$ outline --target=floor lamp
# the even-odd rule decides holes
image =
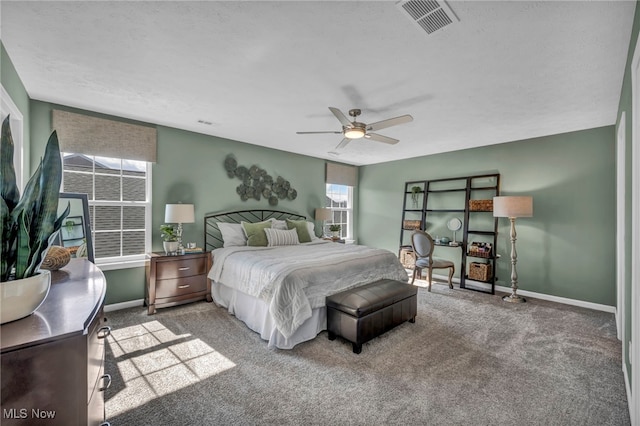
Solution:
[[[184,254],[184,247],[182,241],[182,231],[183,233],[182,224],[185,223],[195,223],[194,208],[194,204],[166,204],[165,211],[165,223],[177,223],[178,225],[177,231],[178,243],[178,254]]]
[[[516,268],[517,259],[516,244],[515,218],[520,217],[531,217],[533,213],[533,204],[532,197],[528,196],[499,196],[493,198],[493,217],[508,217],[510,221],[511,253],[511,284],[512,294],[503,297],[504,301],[515,303],[522,303],[526,301],[524,298],[516,294],[518,286],[518,278]]]

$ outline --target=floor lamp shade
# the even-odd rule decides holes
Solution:
[[[165,210],[165,223],[195,223],[194,204],[167,204]]]
[[[499,196],[493,198],[493,217],[533,217],[533,202],[531,196]]]
[[[332,215],[332,213],[330,209],[324,208],[316,208],[315,211],[315,220],[320,221],[326,221],[331,219]]]

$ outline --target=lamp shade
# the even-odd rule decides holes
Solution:
[[[330,209],[324,208],[316,208],[315,211],[315,220],[319,221],[323,221],[330,220],[332,215],[331,213],[332,213]]]
[[[165,223],[195,223],[194,204],[167,204],[165,210]]]
[[[531,196],[499,196],[493,198],[493,217],[532,217],[533,213],[533,201]]]

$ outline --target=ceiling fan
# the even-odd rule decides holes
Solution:
[[[355,139],[364,138],[379,142],[390,144],[396,144],[400,140],[370,132],[413,121],[412,115],[404,115],[368,124],[356,121],[357,117],[361,114],[361,109],[353,109],[349,110],[349,116],[354,117],[352,122],[338,109],[330,106],[329,109],[340,122],[342,125],[342,131],[325,131],[295,132],[298,134],[320,134],[324,133],[339,134],[343,134],[344,138],[337,146],[336,149],[344,148],[351,140]]]

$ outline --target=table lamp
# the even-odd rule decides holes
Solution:
[[[178,251],[180,254],[184,254],[184,247],[182,243],[182,223],[195,223],[194,206],[193,204],[166,204],[165,211],[165,223],[177,223],[178,225],[177,231],[178,243]]]
[[[316,208],[315,211],[315,220],[317,221],[321,221],[322,223],[322,236],[326,235],[325,234],[325,231],[326,221],[331,219],[332,217],[332,212],[330,209],[326,208]]]

